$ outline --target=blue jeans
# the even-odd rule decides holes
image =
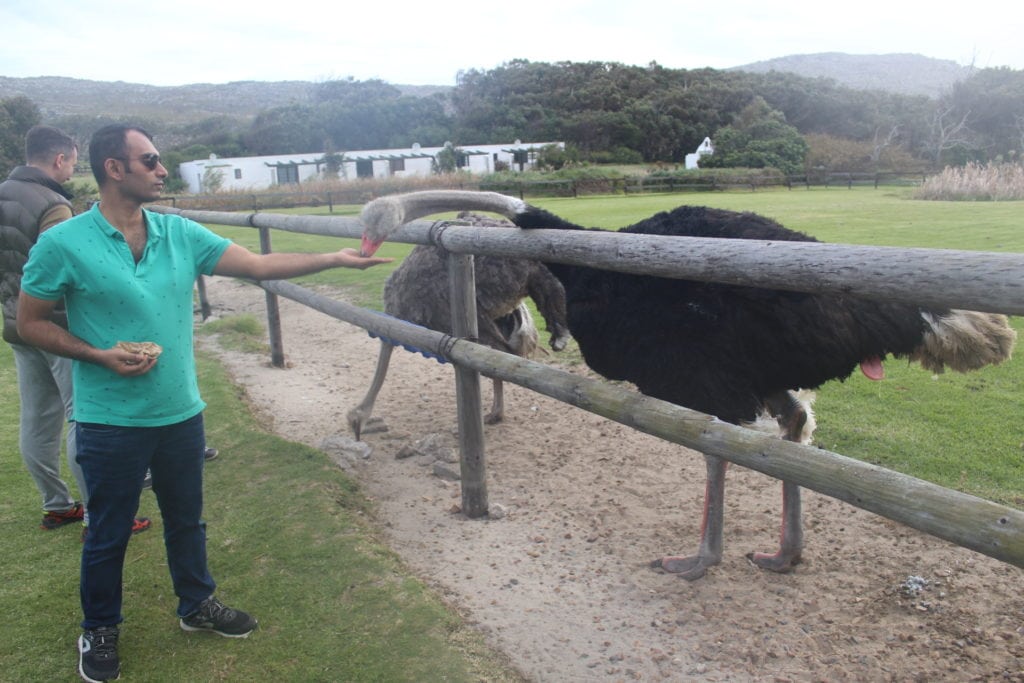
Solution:
[[[164,540],[173,588],[179,599],[177,616],[187,616],[196,611],[203,600],[212,595],[216,586],[207,568],[205,521],[201,518],[203,505],[203,475],[205,440],[202,413],[179,423],[158,427],[127,427],[77,422],[77,457],[90,492],[89,508],[90,525],[82,553],[80,589],[84,629],[116,625],[122,621],[122,575],[125,556],[147,468],[152,471],[153,486],[164,525]]]

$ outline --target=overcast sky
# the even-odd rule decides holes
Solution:
[[[914,53],[981,67],[1007,66],[1024,70],[1024,5],[1011,0],[976,0],[954,9],[946,3],[866,0],[851,2],[735,0],[690,3],[683,0],[417,0],[301,0],[275,3],[229,0],[171,0],[156,3],[103,0],[4,0],[0,8],[0,77],[56,76],[160,85],[290,80],[315,81],[352,77],[358,80],[378,78],[393,84],[455,85],[458,71],[493,68],[514,58],[535,61],[608,61],[640,66],[655,61],[667,68],[726,68],[781,56],[826,52],[858,54]]]

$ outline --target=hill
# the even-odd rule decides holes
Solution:
[[[12,78],[0,76],[0,99],[23,95],[34,101],[39,107],[45,121],[70,116],[108,116],[115,115],[174,123],[188,123],[216,116],[228,116],[240,119],[250,119],[263,110],[291,104],[301,104],[310,101],[312,91],[317,84],[309,81],[241,81],[222,84],[193,84],[178,86],[156,86],[119,81],[109,82],[57,77]],[[445,86],[398,86],[404,94],[425,96],[451,88]]]
[[[175,136],[174,129],[214,117],[227,117],[244,126],[262,111],[278,107],[311,102],[319,83],[310,81],[240,81],[221,84],[200,83],[177,86],[158,86],[120,81],[108,82],[54,76],[22,78],[0,76],[0,99],[22,95],[38,104],[45,122],[57,122],[70,132],[87,135],[99,120],[120,119],[134,121]],[[970,74],[972,69],[947,60],[940,60],[913,54],[857,55],[841,53],[821,53],[787,56],[730,68],[758,74],[773,71],[793,73],[802,77],[832,79],[841,85],[857,89],[877,89],[906,94],[936,97]],[[395,85],[404,95],[427,96],[452,90],[452,86],[419,86]],[[162,144],[172,144],[172,140],[164,138]]]
[[[935,99],[951,87],[954,82],[967,78],[972,71],[972,67],[962,66],[950,60],[941,60],[914,54],[854,55],[845,53],[829,52],[787,56],[734,67],[730,69],[755,73],[765,73],[771,71],[788,72],[807,77],[825,77],[851,88],[889,91],[907,95],[924,95]]]

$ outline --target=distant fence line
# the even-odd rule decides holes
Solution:
[[[642,177],[559,179],[540,180],[475,181],[468,178],[461,183],[444,185],[446,189],[495,191],[520,197],[575,197],[599,194],[639,194],[709,192],[732,190],[755,191],[774,187],[799,188],[840,188],[894,186],[917,186],[924,182],[928,174],[920,171],[894,172],[838,172],[785,175],[774,173],[755,174],[717,173],[704,173],[690,177],[654,174]],[[280,185],[277,190],[165,196],[160,200],[182,210],[216,207],[222,210],[257,210],[303,206],[326,206],[332,214],[336,205],[358,205],[385,193],[411,190],[395,189],[370,190],[364,185],[350,189],[342,187],[324,191],[310,191],[301,189],[289,190],[287,185]]]
[[[639,430],[819,492],[1008,563],[1024,568],[1024,512],[821,449],[783,440],[725,423],[718,419],[605,382],[580,376],[331,299],[285,281],[258,282],[268,292],[289,298],[397,343],[426,350],[452,361],[457,368],[512,382]],[[526,241],[506,238],[521,232],[416,221],[395,232],[391,240],[419,244],[436,244],[456,254],[489,253],[536,258],[570,247],[558,260],[630,272],[674,270],[673,277],[726,281],[736,276],[725,257],[710,250],[746,240],[704,240],[701,246],[691,238],[644,239],[654,236],[590,233],[531,230]],[[806,259],[806,267],[827,277],[851,270],[859,274],[852,280],[887,279],[887,287],[865,286],[865,292],[881,297],[883,291],[911,291],[911,298],[935,295],[948,306],[972,309],[969,283],[941,288],[937,295],[929,291],[940,272],[929,272],[922,283],[921,271],[936,268],[929,260],[941,250],[870,249],[867,260],[863,248],[840,245],[813,245],[837,250],[828,254],[831,266],[815,268],[815,258]],[[459,402],[460,448],[464,470],[463,492],[464,510],[471,517],[487,514],[479,393]],[[288,231],[354,237],[362,230],[356,219],[178,210],[153,207],[204,222]],[[1015,303],[1003,298],[991,310],[1013,303],[1005,312],[1024,312],[1019,290],[1024,272],[1024,255],[948,251],[959,265],[953,269],[951,281],[974,277],[973,269],[988,269],[993,259],[1002,262],[994,279],[1018,296]],[[779,276],[770,272],[780,257],[799,250],[800,243],[780,243],[778,252],[766,252],[764,243],[754,242],[752,252],[741,257],[764,260],[749,283],[773,286]],[[899,276],[866,268],[878,258],[895,267],[898,253],[903,254]],[[698,260],[713,258],[710,269],[694,263],[687,255],[690,246],[697,246]],[[821,291],[801,274],[789,288]],[[476,462],[478,476],[466,482],[466,461]],[[482,441],[477,444],[462,443],[466,432],[476,432]],[[471,265],[465,287],[453,280],[453,287],[473,288]],[[719,269],[731,271],[724,280],[716,277]],[[674,250],[666,240],[680,242]]]

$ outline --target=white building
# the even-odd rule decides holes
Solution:
[[[180,163],[179,174],[191,193],[201,194],[215,188],[219,190],[254,190],[324,178],[328,166],[324,153],[311,153],[254,157],[220,158],[213,155],[208,159]],[[410,148],[339,152],[341,164],[337,174],[338,179],[377,178],[429,175],[434,172],[437,156],[446,147],[423,147],[416,143]],[[456,147],[458,169],[474,173],[491,173],[501,166],[517,172],[534,167],[538,150],[549,145],[565,146],[562,142],[523,143],[517,140],[510,144],[482,145]]]
[[[694,153],[687,154],[685,158],[685,169],[695,169],[699,168],[699,163],[700,157],[710,154],[713,154],[713,146],[709,137],[705,137],[703,141],[698,147]]]

